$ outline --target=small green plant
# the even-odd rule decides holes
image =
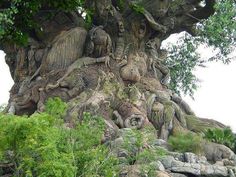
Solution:
[[[67,106],[58,98],[53,99],[49,99],[46,105],[46,112],[33,114],[29,117],[23,116],[8,115],[0,114],[0,164],[6,164],[6,168],[11,171],[12,175],[17,177],[21,177],[25,176],[30,177],[41,176],[48,177],[52,176],[57,177],[96,176],[103,176],[112,177],[117,175],[117,160],[106,146],[100,143],[102,137],[105,129],[105,125],[102,118],[97,116],[93,116],[89,113],[85,113],[81,122],[79,122],[75,128],[68,128],[61,119],[65,112]],[[0,168],[0,176],[4,175],[5,168]]]
[[[132,165],[137,161],[143,164],[146,164],[154,161],[168,154],[167,150],[158,147],[156,148],[148,148],[144,147],[147,146],[149,140],[148,137],[145,136],[147,132],[148,131],[143,132],[139,130],[133,129],[128,129],[123,138],[124,138],[124,143],[122,148],[128,153],[128,155],[127,159],[129,164]]]
[[[230,128],[221,129],[217,128],[213,129],[208,129],[204,134],[204,139],[206,139],[212,142],[222,144],[228,147],[234,151],[236,152],[235,150],[236,144],[236,137]]]
[[[128,155],[127,159],[129,164],[133,165],[134,163],[137,159],[137,153],[138,155],[144,143],[142,142],[144,141],[141,132],[135,129],[128,129],[126,130],[125,131],[125,135],[123,136],[124,140],[124,143],[122,148],[127,151]]]
[[[133,10],[137,13],[143,14],[145,9],[144,8],[143,6],[137,3],[131,3],[130,6],[131,9]]]
[[[118,0],[117,3],[120,10],[123,10],[125,6],[125,1],[123,0]]]
[[[137,153],[136,160],[143,162],[145,164],[149,163],[153,161],[156,161],[157,159],[167,155],[168,153],[168,151],[163,148],[159,147],[160,148],[146,149],[142,150],[138,155]]]
[[[49,98],[46,103],[46,105],[45,112],[50,115],[56,117],[56,118],[64,116],[65,112],[67,109],[67,104],[63,102],[60,98],[56,97],[54,98]]]
[[[202,140],[201,136],[191,133],[179,133],[174,136],[170,136],[168,142],[170,144],[174,151],[183,152],[192,152],[198,154],[200,154],[202,150],[201,148],[201,144]]]

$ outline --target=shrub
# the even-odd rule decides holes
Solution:
[[[127,162],[131,165],[132,165],[137,161],[138,161],[143,164],[147,164],[151,162],[156,161],[157,159],[167,155],[168,153],[169,152],[165,149],[160,147],[150,148],[144,147],[148,145],[148,137],[146,137],[148,129],[147,131],[141,132],[140,130],[134,129],[127,129],[125,135],[124,137],[123,135],[124,141],[124,143],[122,147],[128,153]]]
[[[175,151],[182,152],[192,152],[198,154],[200,154],[202,152],[201,145],[202,140],[201,136],[191,133],[179,133],[174,136],[170,136],[168,142]]]
[[[204,139],[206,139],[212,142],[222,144],[228,147],[234,151],[235,152],[236,152],[236,148],[235,150],[236,144],[236,137],[230,128],[221,129],[217,128],[213,129],[208,129],[204,134]]]
[[[47,113],[36,113],[29,117],[0,114],[0,164],[11,164],[13,176],[21,177],[24,176],[30,177],[39,176],[49,177],[53,176],[56,177],[95,176],[104,176],[111,177],[116,175],[116,168],[117,160],[111,154],[108,148],[100,143],[104,130],[104,123],[102,118],[97,116],[93,116],[85,112],[83,121],[80,123],[73,129],[66,127],[60,118],[66,110],[66,106],[60,99],[56,98],[57,99],[50,99],[47,104]],[[4,168],[0,169],[0,176],[4,174]]]

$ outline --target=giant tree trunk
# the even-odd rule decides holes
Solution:
[[[142,0],[138,5],[128,0],[124,1],[125,7],[116,3],[119,1],[103,0],[90,1],[85,4],[94,10],[93,22],[94,26],[86,31],[83,19],[75,12],[68,13],[60,12],[55,13],[53,18],[47,19],[47,12],[41,12],[35,17],[44,30],[40,34],[35,32],[30,36],[28,46],[22,47],[6,44],[2,47],[6,54],[6,61],[9,65],[12,77],[15,83],[10,92],[10,98],[7,110],[10,113],[20,115],[43,111],[46,100],[50,97],[59,97],[69,104],[69,109],[65,121],[72,126],[75,120],[81,118],[83,112],[86,111],[103,116],[113,128],[135,127],[140,129],[145,126],[154,126],[157,131],[157,136],[166,140],[170,134],[183,129],[196,132],[200,132],[209,127],[225,127],[219,123],[209,120],[197,118],[185,102],[168,88],[169,70],[163,63],[168,53],[160,48],[162,41],[173,33],[184,31],[194,34],[194,27],[198,20],[206,18],[214,13],[214,1],[205,0],[205,7],[199,7],[199,0],[174,1],[162,0]]]

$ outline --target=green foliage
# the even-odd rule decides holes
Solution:
[[[236,137],[230,128],[220,129],[217,128],[213,129],[208,129],[204,134],[204,139],[206,139],[212,142],[222,144],[228,147],[234,151],[235,153],[236,151]]]
[[[132,2],[134,3],[130,3],[130,8],[137,13],[143,14],[144,12],[144,7],[137,2]]]
[[[124,143],[122,148],[128,153],[128,155],[127,159],[129,164],[132,165],[137,161],[141,162],[142,164],[146,164],[156,160],[168,154],[167,150],[164,149],[160,147],[153,148],[147,149],[146,150],[145,145],[147,145],[150,140],[146,135],[147,131],[143,132],[139,130],[133,129],[127,130],[124,137]]]
[[[124,140],[124,144],[122,146],[123,150],[124,148],[128,154],[128,155],[127,159],[129,164],[133,164],[137,159],[137,155],[139,152],[144,143],[144,140],[142,135],[141,132],[135,129],[129,129],[125,130],[125,136],[123,136]]]
[[[120,10],[123,10],[126,4],[125,5],[125,0],[118,0],[117,3]]]
[[[191,95],[189,96],[193,97],[194,92],[198,87],[199,80],[197,78],[193,73],[194,69],[198,66],[204,66],[204,61],[200,59],[200,55],[196,52],[197,46],[191,38],[191,36],[185,33],[186,34],[179,39],[177,44],[173,45],[169,45],[168,49],[169,53],[168,57],[165,64],[167,65],[170,70],[170,74],[171,78],[170,83],[170,89],[174,91],[178,94],[182,92],[186,95]]]
[[[178,43],[173,45],[169,47],[170,54],[167,61],[167,64],[170,68],[171,80],[170,84],[170,88],[179,94],[182,92],[186,95],[193,97],[194,92],[198,87],[198,80],[194,74],[194,70],[196,66],[202,66],[207,61],[221,61],[227,64],[232,60],[232,53],[235,49],[236,43],[236,4],[234,0],[221,0],[216,3],[215,8],[215,14],[211,16],[206,20],[200,21],[197,25],[197,36],[183,36]],[[196,50],[201,45],[208,46],[214,49],[214,55],[208,59],[204,58],[205,61],[200,60],[199,55]],[[172,2],[177,5],[171,7],[177,7],[181,4],[182,0]]]
[[[56,118],[64,116],[64,114],[67,109],[67,104],[63,102],[60,98],[56,97],[54,98],[49,98],[46,103],[45,112],[50,115],[56,117]]]
[[[182,152],[192,152],[198,154],[200,154],[202,150],[201,148],[201,144],[202,140],[201,136],[191,133],[186,133],[180,132],[182,133],[179,133],[174,136],[170,136],[168,140],[168,142],[175,151]]]
[[[111,177],[116,175],[116,167],[117,161],[106,146],[100,144],[101,138],[102,138],[105,126],[102,118],[85,113],[82,121],[74,128],[68,128],[59,118],[64,114],[65,108],[65,104],[60,104],[61,100],[57,99],[50,99],[47,104],[47,110],[50,110],[49,113],[38,113],[28,117],[20,117],[12,115],[8,115],[0,114],[0,163],[13,163],[14,176],[42,176],[47,177],[51,176],[60,177],[69,176],[67,177],[84,176],[104,176]],[[59,107],[59,112],[54,108]]]
[[[93,9],[89,8],[91,9],[86,9],[86,14],[85,18],[86,28],[89,29],[92,25],[93,19],[94,9]]]
[[[229,56],[234,49],[235,51],[236,41],[236,8],[236,4],[234,0],[220,0],[215,6],[215,10],[216,10],[215,14],[202,23],[202,25],[199,25],[200,36],[197,40],[204,42],[218,50],[217,54],[213,57],[209,59],[211,60],[217,60],[221,61],[225,63],[229,63],[230,61],[230,56]]]
[[[151,149],[145,149],[139,153],[137,154],[136,159],[138,161],[140,161],[145,164],[149,163],[153,161],[156,161],[157,159],[167,155],[168,153],[166,149],[159,147]]]
[[[36,14],[40,11],[51,13],[51,15],[55,14],[59,11],[63,11],[67,12],[69,11],[78,10],[79,7],[83,7],[84,3],[84,0],[56,0],[58,1],[52,0],[30,0],[32,1],[24,0],[13,0],[10,2],[4,0],[0,2],[0,6],[2,9],[0,12],[0,41],[11,42],[16,43],[24,46],[27,42],[28,36],[31,30],[39,29],[40,30],[41,28],[34,18]]]

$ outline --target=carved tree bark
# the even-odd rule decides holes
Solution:
[[[10,92],[10,99],[6,112],[19,115],[43,111],[45,101],[50,97],[59,97],[68,103],[69,109],[65,120],[73,126],[73,120],[81,117],[83,111],[87,111],[101,115],[115,128],[133,127],[140,128],[151,125],[155,127],[160,138],[167,139],[171,132],[175,132],[181,129],[198,132],[209,127],[224,127],[223,125],[212,120],[202,120],[196,117],[188,105],[168,89],[169,69],[162,63],[166,58],[167,52],[160,49],[162,41],[174,33],[185,31],[195,35],[194,27],[199,20],[207,18],[214,13],[214,0],[205,0],[205,6],[200,6],[201,0],[185,0],[181,1],[159,0],[140,0],[141,7],[140,12],[134,8],[135,4],[132,0],[124,0],[125,7],[120,7],[116,0],[87,0],[86,5],[95,10],[93,18],[93,27],[87,31],[84,27],[84,20],[75,12],[68,13],[58,12],[50,19],[46,18],[48,12],[42,11],[35,17],[42,27],[43,33],[32,32],[27,47],[20,47],[6,44],[1,47],[6,52],[6,61],[10,68],[11,74],[15,82]]]

